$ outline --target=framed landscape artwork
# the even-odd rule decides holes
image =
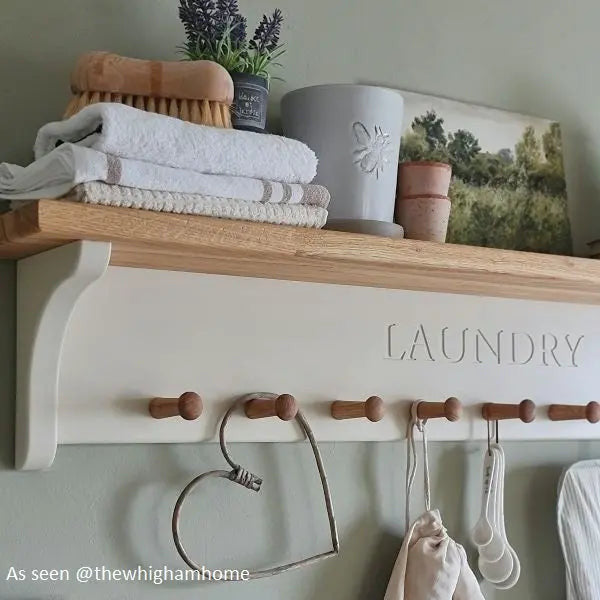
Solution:
[[[553,121],[400,90],[405,102],[404,129],[399,161],[432,160],[452,164],[453,176],[449,194],[452,202],[447,242],[461,244],[566,255],[572,255],[572,242],[569,218],[560,125]]]

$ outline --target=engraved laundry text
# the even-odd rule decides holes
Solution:
[[[415,327],[394,323],[387,327],[387,345],[386,358],[394,360],[458,363],[469,362],[476,364],[488,364],[522,366],[526,365],[552,367],[578,367],[585,335],[557,334],[549,332],[535,334],[522,331],[491,331],[480,328],[458,328],[426,329],[422,323]]]

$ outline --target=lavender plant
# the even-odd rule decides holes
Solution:
[[[220,64],[230,72],[249,73],[271,80],[271,68],[281,66],[277,59],[286,51],[280,42],[281,28],[284,20],[281,10],[277,9],[269,16],[264,14],[252,37],[248,39],[247,20],[239,11],[238,0],[180,0],[179,16],[184,26],[187,40],[180,49],[187,60],[211,60]]]

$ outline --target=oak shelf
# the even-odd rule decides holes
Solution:
[[[365,235],[226,220],[213,218],[90,205],[56,200],[40,200],[0,216],[0,259],[19,259],[79,240],[111,241],[110,265],[120,266],[387,288],[593,304],[600,304],[600,261],[596,260],[406,240],[395,240]]]

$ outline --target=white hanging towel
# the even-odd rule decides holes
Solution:
[[[558,514],[558,530],[565,562],[567,600],[598,600],[600,596],[600,520],[598,516],[598,509],[600,505],[600,460],[590,460],[577,463],[564,472],[560,485],[557,510]]]
[[[464,548],[449,537],[443,525],[439,511],[430,509],[430,488],[425,423],[413,416],[408,435],[406,500],[407,532],[389,582],[384,600],[484,600],[477,581],[468,564]],[[426,511],[409,526],[410,516],[410,497],[417,467],[414,427],[422,432],[423,442],[425,497]]]

